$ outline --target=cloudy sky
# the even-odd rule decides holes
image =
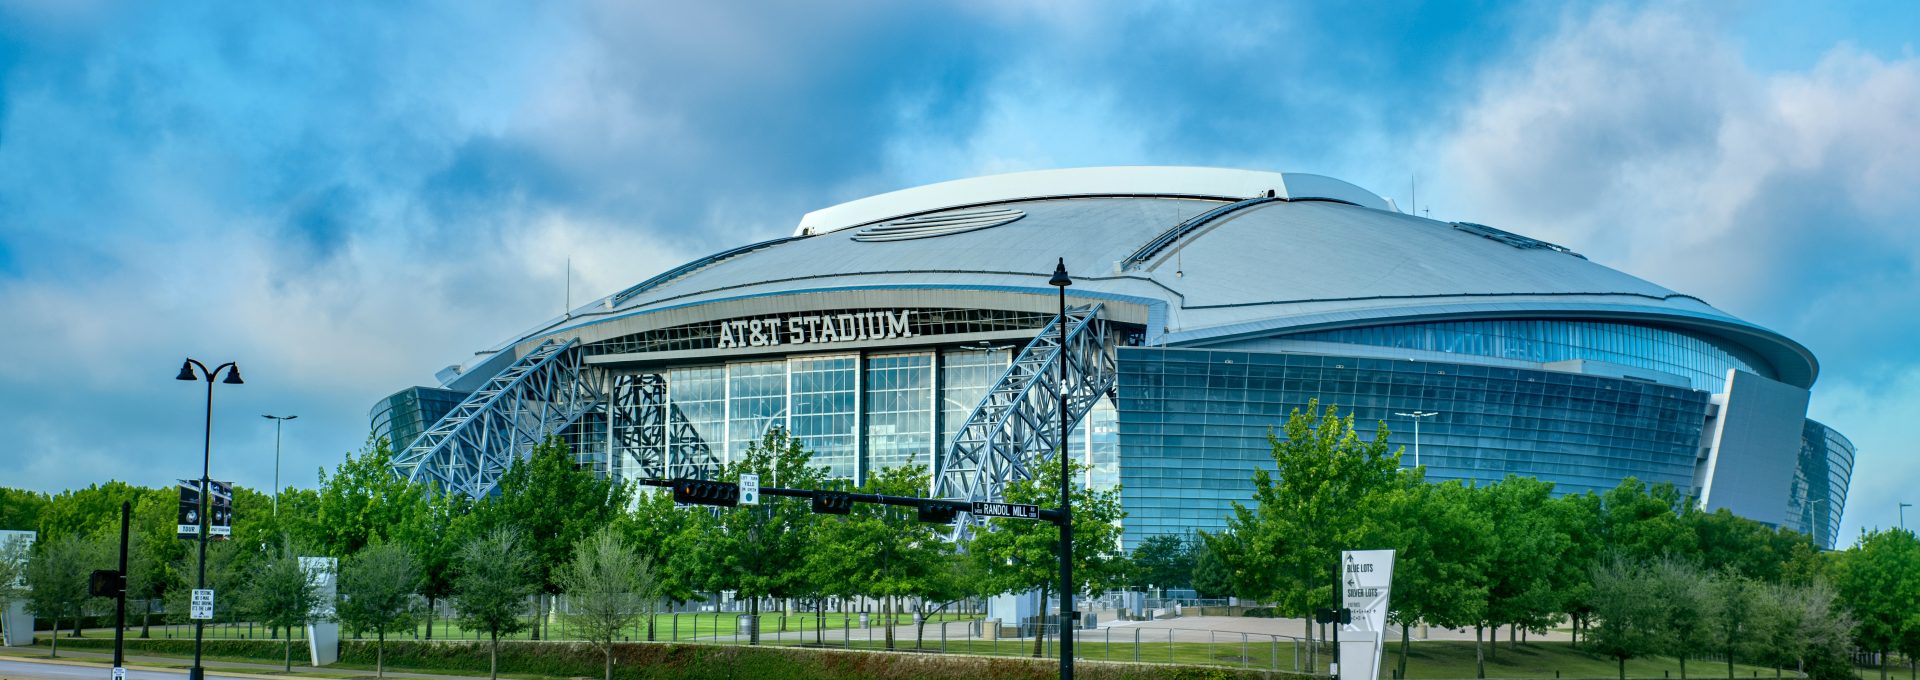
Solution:
[[[152,485],[197,475],[203,391],[172,379],[182,356],[241,363],[249,383],[217,390],[214,476],[265,487],[273,478],[273,428],[260,414],[299,414],[287,428],[284,480],[305,486],[364,439],[371,403],[561,311],[571,257],[574,301],[600,296],[700,254],[789,232],[804,211],[899,187],[1000,171],[1102,164],[1195,164],[1337,175],[1407,203],[1410,176],[1432,217],[1479,221],[1556,242],[1802,340],[1823,360],[1811,415],[1846,432],[1861,448],[1843,535],[1895,522],[1895,503],[1920,500],[1920,468],[1905,432],[1920,411],[1920,129],[1920,3],[1717,3],[1696,5],[1247,2],[669,3],[615,2],[232,3],[0,0],[0,452],[0,484],[53,491],[115,477]]]

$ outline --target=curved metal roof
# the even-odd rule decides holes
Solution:
[[[1148,342],[1201,346],[1251,336],[1424,320],[1472,318],[1593,318],[1661,324],[1735,343],[1767,359],[1779,380],[1807,388],[1817,375],[1817,364],[1808,349],[1773,331],[1742,321],[1699,300],[1592,262],[1557,246],[1481,225],[1438,221],[1399,213],[1386,200],[1340,181],[1318,176],[1214,169],[1101,168],[1004,175],[894,192],[810,213],[791,237],[731,250],[693,262],[581,309],[513,342],[524,342],[606,321],[741,298],[841,291],[922,288],[990,290],[1053,296],[1046,279],[1062,255],[1075,279],[1070,295],[1143,301],[1154,307]],[[966,222],[984,206],[1021,215],[983,228],[931,231],[928,236],[879,240],[857,238],[871,225]]]

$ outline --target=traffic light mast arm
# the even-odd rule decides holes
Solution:
[[[844,493],[853,502],[915,508],[930,507],[947,507],[959,513],[972,512],[971,502],[927,498],[846,492],[836,492],[828,490],[812,490],[771,487],[760,487],[760,495],[808,499],[813,499],[819,493]],[[1054,509],[1039,509],[1039,519],[1057,524],[1061,521],[1062,513]],[[643,479],[638,483],[645,486],[672,488],[679,480]]]

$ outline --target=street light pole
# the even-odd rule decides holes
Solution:
[[[197,589],[206,589],[206,558],[209,529],[210,474],[211,408],[214,381],[222,370],[226,370],[225,384],[244,384],[235,362],[228,362],[209,370],[203,363],[187,357],[175,379],[185,381],[193,381],[203,378],[207,384],[205,420],[203,443],[203,474],[200,480],[200,497],[198,537],[198,564]],[[204,670],[201,663],[204,629],[204,619],[195,619],[194,661],[189,674],[189,680],[204,680]],[[197,366],[200,376],[194,373]]]
[[[1411,412],[1398,412],[1394,415],[1411,418],[1414,423],[1414,450],[1415,456],[1414,467],[1421,467],[1419,436],[1420,426],[1421,420],[1428,417],[1437,416],[1438,412],[1425,412],[1417,410]]]
[[[1060,503],[1061,519],[1059,527],[1060,541],[1060,607],[1061,611],[1060,640],[1060,680],[1071,680],[1073,676],[1073,653],[1074,633],[1072,629],[1078,615],[1073,611],[1072,544],[1072,518],[1070,489],[1071,485],[1069,445],[1067,347],[1068,320],[1066,314],[1065,289],[1072,284],[1064,265],[1064,258],[1060,258],[1049,282],[1059,290],[1059,349],[1057,355],[1060,384],[1058,390],[1059,397],[1060,445],[1058,453],[1061,469]]]
[[[297,419],[298,415],[279,416],[267,415],[261,417],[274,420],[276,424],[276,448],[273,505],[274,516],[277,520],[277,504],[279,491],[281,490],[280,479],[281,439],[281,426],[288,420]]]
[[[1904,531],[1906,528],[1904,522],[1904,510],[1909,507],[1912,507],[1912,503],[1901,502],[1899,505],[1899,514],[1900,528]]]

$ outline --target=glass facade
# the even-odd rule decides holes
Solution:
[[[727,395],[727,461],[735,460],[743,455],[751,443],[758,441],[773,427],[786,425],[787,407],[787,361],[764,361],[732,364],[728,366]],[[815,464],[832,465],[832,460],[817,460]]]
[[[1127,517],[1127,545],[1153,534],[1222,529],[1234,501],[1249,502],[1254,468],[1274,469],[1265,437],[1293,411],[1315,398],[1353,414],[1361,437],[1371,437],[1379,421],[1388,422],[1391,446],[1407,448],[1407,465],[1412,465],[1413,426],[1392,414],[1425,409],[1442,414],[1421,423],[1420,450],[1430,480],[1494,481],[1512,473],[1555,482],[1557,493],[1604,491],[1626,476],[1690,488],[1709,396],[1706,392],[1636,381],[1567,373],[1476,365],[1276,353],[1125,347],[1119,349],[1119,475]]]
[[[854,431],[859,358],[854,355],[824,357],[802,357],[790,359],[788,369],[791,388],[791,417],[787,426],[804,449],[814,452],[814,465],[827,467],[833,476],[854,476],[857,472],[857,443]]]
[[[1833,550],[1849,487],[1855,452],[1853,444],[1839,432],[1809,418],[1804,424],[1802,446],[1789,496],[1789,516],[1786,527],[1811,535],[1816,545]]]
[[[670,369],[667,373],[669,414],[684,421],[684,426],[668,429],[668,440],[670,473],[684,470],[685,461],[697,460],[703,447],[716,457],[723,455],[727,429],[727,368],[719,366]]]
[[[413,387],[396,393],[377,403],[370,415],[371,432],[374,436],[387,438],[395,451],[404,449],[466,398],[469,393],[426,387]]]
[[[1723,389],[1728,369],[1735,368],[1770,378],[1774,376],[1767,363],[1743,351],[1695,336],[1657,327],[1605,322],[1552,320],[1490,320],[1378,326],[1287,335],[1285,339],[1331,342],[1473,355],[1542,363],[1569,360],[1589,360],[1660,371],[1689,378],[1695,388],[1716,392]]]
[[[930,353],[872,356],[867,359],[864,397],[866,457],[868,469],[875,470],[915,464],[927,467],[930,474],[938,474],[932,467],[935,436],[933,406],[934,374],[934,355]]]

